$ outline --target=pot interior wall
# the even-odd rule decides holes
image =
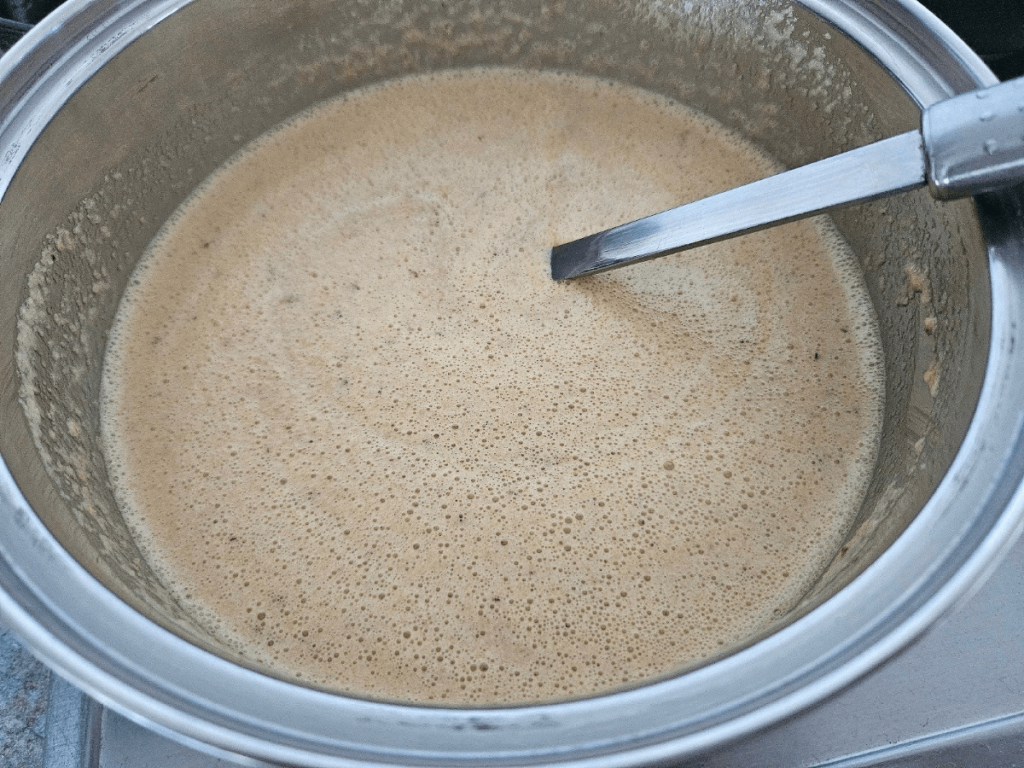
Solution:
[[[701,110],[758,144],[785,166],[798,165],[918,126],[919,109],[887,74],[857,46],[802,8],[779,2],[586,2],[582,0],[336,3],[319,0],[273,2],[196,0],[141,36],[73,95],[36,141],[0,207],[0,251],[3,267],[0,308],[0,358],[4,366],[0,423],[0,448],[25,497],[65,548],[117,595],[160,624],[223,656],[234,657],[213,631],[184,612],[140,555],[112,497],[99,438],[98,392],[106,334],[133,266],[150,239],[195,186],[250,139],[325,98],[386,78],[444,68],[495,65],[572,71],[620,80],[663,94]],[[849,538],[821,579],[779,624],[788,622],[834,594],[876,558],[910,524],[946,471],[968,426],[979,392],[987,352],[990,309],[985,251],[971,202],[939,205],[923,191],[843,210],[832,218],[858,256],[882,329],[887,379],[884,430],[876,472]]]

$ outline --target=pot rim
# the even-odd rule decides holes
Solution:
[[[1024,526],[1024,351],[1015,342],[1016,329],[1024,326],[1024,213],[1009,223],[1000,210],[1024,211],[1024,195],[1007,192],[977,198],[976,205],[988,245],[992,308],[991,342],[983,386],[972,423],[949,470],[922,511],[890,548],[839,593],[792,624],[735,654],[674,678],[597,697],[561,703],[492,709],[459,709],[380,703],[314,690],[263,675],[191,645],[125,604],[67,554],[31,509],[4,463],[0,462],[0,616],[37,656],[94,698],[140,724],[205,751],[237,758],[318,766],[557,764],[582,768],[612,768],[680,758],[769,725],[828,696],[896,653],[992,571]],[[0,62],[0,195],[4,194],[29,147],[71,93],[129,43],[192,0],[69,0],[19,41]],[[966,45],[914,0],[881,6],[868,0],[799,0],[799,4],[843,30],[881,63],[921,106],[997,80]],[[6,382],[5,397],[17,399],[17,383]]]

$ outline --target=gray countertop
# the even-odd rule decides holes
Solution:
[[[34,768],[42,765],[45,738],[46,714],[52,675],[48,669],[32,657],[8,631],[0,631],[0,766],[14,768]]]

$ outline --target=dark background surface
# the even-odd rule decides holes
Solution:
[[[1020,0],[922,0],[925,5],[957,33],[969,46],[977,52],[999,78],[1004,80],[1024,74],[1024,2]]]

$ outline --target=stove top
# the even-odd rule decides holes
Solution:
[[[1024,765],[1024,544],[1022,540],[979,591],[959,604],[909,648],[851,686],[814,707],[775,726],[680,764],[677,768],[767,768],[771,766],[851,768],[882,766],[889,768],[1017,768]],[[0,768],[208,768],[232,765],[229,761],[194,750],[152,732],[92,700],[37,662],[10,633],[0,626]],[[1002,80],[1024,74],[1024,4],[1018,0],[927,0],[926,4],[965,39]],[[0,52],[4,51],[62,0],[0,0]]]

